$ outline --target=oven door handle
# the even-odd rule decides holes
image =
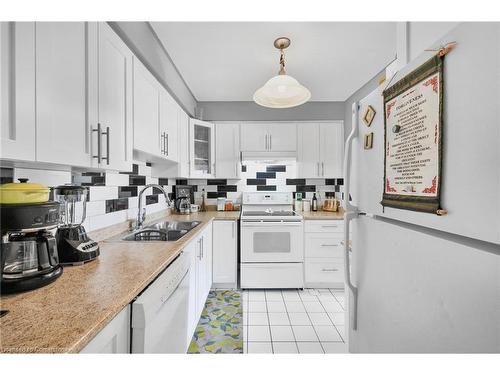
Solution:
[[[242,220],[240,224],[244,227],[263,227],[267,228],[272,227],[281,227],[285,226],[290,227],[298,227],[302,226],[302,222],[300,221],[293,222],[279,221],[250,221]]]

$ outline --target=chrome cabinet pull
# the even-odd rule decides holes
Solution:
[[[269,135],[269,150],[272,150],[272,135]]]
[[[168,138],[168,133],[165,133],[165,153],[168,157],[169,153],[169,149]]]
[[[321,247],[336,247],[340,245],[337,244],[321,244]]]
[[[317,176],[320,177],[320,164],[321,163],[317,162]]]
[[[106,126],[106,131],[101,133],[101,135],[106,135],[106,157],[102,157],[101,159],[106,160],[106,164],[109,165],[110,161],[110,130],[109,125],[107,128]]]
[[[265,137],[265,150],[268,150],[268,134],[266,134]]]
[[[322,228],[336,228],[339,226],[337,225],[322,225]]]
[[[324,268],[320,271],[325,272],[335,272],[340,270],[336,268],[335,268]]]
[[[100,165],[101,161],[101,154],[102,150],[101,149],[101,136],[102,132],[101,125],[99,122],[97,125],[97,129],[92,129],[92,132],[97,132],[97,156],[93,156],[94,159],[95,157]]]
[[[321,162],[322,170],[322,177],[324,177],[324,162]]]
[[[161,139],[160,150],[161,154],[164,154],[164,133],[163,131],[160,137]]]

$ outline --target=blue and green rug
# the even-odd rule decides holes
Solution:
[[[239,354],[243,353],[243,342],[242,305],[241,292],[232,290],[212,290],[209,294],[199,322],[194,334],[188,350],[188,354],[203,353],[228,353]]]

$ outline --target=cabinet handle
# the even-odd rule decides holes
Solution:
[[[102,132],[101,125],[99,122],[97,125],[97,129],[92,129],[92,132],[97,132],[97,156],[93,156],[94,159],[95,157],[100,165],[101,161],[101,134]]]
[[[317,176],[320,177],[320,164],[321,163],[317,162]]]
[[[268,136],[266,133],[265,138],[265,150],[268,150]]]
[[[198,241],[199,251],[198,257],[201,261],[202,257],[202,250],[201,241],[201,237]]]
[[[160,145],[160,150],[161,154],[164,154],[164,133],[163,131],[160,137],[161,138]]]
[[[325,272],[335,272],[340,270],[336,268],[335,268],[324,268],[320,271]]]
[[[106,164],[109,165],[110,159],[110,130],[109,125],[106,129],[106,131],[101,133],[101,135],[106,135],[106,157],[102,157],[101,159],[106,160]]]
[[[269,149],[272,150],[272,135],[269,135]]]
[[[324,177],[324,162],[321,162],[322,170],[322,177]]]
[[[337,244],[321,244],[321,247],[336,247],[339,245]]]
[[[336,228],[339,226],[337,225],[322,225],[322,228]]]
[[[200,239],[201,251],[201,255],[203,259],[204,257],[204,237],[201,237]]]
[[[168,133],[165,133],[165,152],[167,156],[169,155],[169,151],[168,138]]]

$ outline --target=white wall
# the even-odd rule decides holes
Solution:
[[[423,51],[433,45],[436,41],[440,39],[452,29],[457,26],[460,22],[408,22],[408,53],[410,61],[416,58]],[[446,41],[451,42],[452,40]]]

